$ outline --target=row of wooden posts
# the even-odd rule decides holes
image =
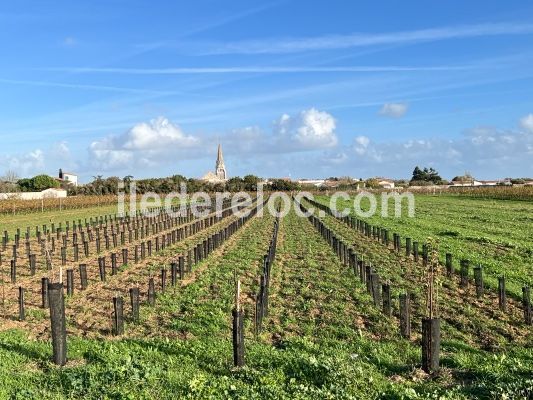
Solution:
[[[171,234],[168,242],[168,246],[174,245],[181,240],[186,238],[208,228],[214,224],[220,221],[220,219],[215,220],[208,216],[207,222],[203,223],[199,220],[189,225],[190,229],[185,229],[182,231],[176,230],[174,235]],[[135,264],[145,259],[147,252],[149,258],[152,254],[152,241],[148,240],[135,247],[134,258],[133,260]],[[41,281],[41,303],[43,308],[49,308],[48,294],[49,278],[44,276]],[[81,290],[87,289],[88,283],[87,264],[79,264],[78,268]],[[66,274],[66,286],[67,296],[73,296],[75,287],[73,269],[67,269]],[[25,289],[19,286],[19,296],[18,300],[19,308],[19,320],[25,320]],[[99,275],[100,281],[105,282],[107,277],[106,256],[98,257]],[[111,253],[111,275],[116,275],[119,270],[118,253]],[[188,251],[188,256],[189,268],[193,258],[193,250],[194,252],[194,260],[199,260],[203,254],[197,246]],[[127,265],[130,259],[127,247],[122,249],[120,268]],[[16,263],[11,259],[11,282],[16,284]],[[162,239],[160,247],[158,238],[157,237],[155,251],[164,250],[166,241]],[[180,275],[185,270],[184,266],[184,258],[179,256]],[[171,265],[173,281],[174,283],[175,269],[175,263]],[[204,246],[211,245],[209,237]],[[151,297],[149,289],[149,303]],[[35,274],[34,268],[31,275]],[[223,219],[229,215],[223,215]],[[132,304],[135,303],[132,298]]]
[[[97,228],[102,229],[113,226],[121,226],[128,223],[133,223],[140,218],[142,220],[150,219],[155,217],[145,217],[147,213],[142,210],[137,210],[133,215],[127,212],[123,215],[119,214],[103,214],[87,219],[86,217],[82,223],[82,219],[73,220],[71,224],[68,220],[63,223],[51,223],[49,227],[46,223],[42,225],[42,231],[40,226],[35,226],[35,235],[38,239],[45,235],[49,233],[56,234],[58,241],[63,231],[68,236],[70,231],[75,232],[77,231],[82,232],[84,227],[87,232]],[[172,213],[181,213],[185,211],[183,217],[190,217],[192,206],[196,207],[200,212],[206,209],[212,209],[212,205],[215,204],[215,197],[212,197],[209,206],[203,206],[201,203],[187,204],[183,210],[178,206],[173,206],[169,208]],[[166,207],[148,207],[146,211],[152,216],[156,217],[165,214],[169,209]],[[2,250],[5,251],[10,239],[7,230],[3,232],[2,243]],[[22,229],[18,227],[14,236],[15,243],[19,246],[20,239],[22,238]],[[31,227],[26,227],[25,236],[26,240],[30,239]],[[230,203],[226,199],[224,207]]]
[[[195,219],[191,216],[183,218],[179,217],[172,219],[165,219],[159,216],[159,222],[163,225],[152,229],[152,232],[159,235],[155,237],[155,251],[163,250],[167,246],[169,246],[199,231],[209,227],[216,223],[222,218],[228,217],[232,212],[231,207],[225,209],[218,215],[210,215],[200,219]],[[134,262],[138,262],[146,257],[146,251],[150,257],[152,255],[153,241],[150,239],[134,246]],[[17,256],[16,245],[13,245],[13,259],[10,260],[10,275],[12,283],[16,283],[17,271]],[[29,254],[29,272],[32,277],[36,272],[36,254]],[[119,254],[111,253],[112,274],[114,274],[117,268]],[[127,264],[129,256],[129,252],[128,248],[122,248],[122,264]],[[136,240],[138,239],[138,228],[141,227],[141,239],[145,238],[144,230],[142,232],[142,224],[138,223],[133,227]],[[105,273],[105,257],[99,257],[98,263],[101,273]],[[66,254],[66,247],[63,247],[61,253],[61,266],[67,265]],[[74,242],[74,262],[78,262],[79,258],[78,245]],[[90,256],[88,242],[84,241],[84,252],[86,257]],[[51,270],[51,257],[46,257],[47,270]],[[96,240],[97,244],[96,249],[98,254],[100,254],[99,241],[99,232]],[[109,250],[109,241],[106,236],[106,250]],[[129,237],[130,243],[133,241],[130,228],[130,233]],[[85,267],[80,266],[80,275],[83,275],[83,268]],[[126,244],[122,234],[121,244]],[[2,263],[2,258],[0,252],[0,266]],[[75,242],[76,233],[72,233]],[[118,245],[115,239],[113,245]],[[186,222],[186,226],[181,224]]]
[[[61,255],[61,263],[64,267],[67,263],[67,255],[68,243],[72,244],[73,262],[78,262],[80,258],[80,245],[82,245],[83,255],[88,258],[90,254],[89,245],[93,243],[97,254],[101,253],[103,245],[101,233],[103,232],[106,252],[126,244],[126,231],[128,235],[128,242],[132,243],[141,239],[170,230],[180,225],[190,223],[194,218],[189,207],[185,216],[175,216],[167,214],[165,209],[158,210],[159,214],[155,216],[146,216],[138,215],[132,218],[127,217],[110,225],[102,225],[102,219],[99,226],[90,225],[86,222],[86,230],[83,229],[81,223],[70,233],[67,226],[66,233],[61,235],[61,229],[56,229],[57,240],[62,239]],[[54,254],[56,249],[56,238],[51,236],[48,230],[43,238],[38,230],[37,241],[41,248],[41,256],[45,256],[46,268],[51,269],[50,256]],[[30,273],[34,272],[37,263],[36,254],[32,254],[28,228],[26,235],[26,255],[29,261]],[[15,237],[15,242],[12,246],[12,261],[16,264],[18,257],[18,250],[20,246],[18,233]],[[9,239],[8,232],[4,231],[2,250],[6,250]],[[226,202],[223,207],[222,214],[231,212],[230,203]],[[155,242],[156,248],[159,247],[159,237],[156,237]],[[205,208],[203,212],[212,212],[212,208]],[[177,236],[185,232],[176,230]],[[2,255],[0,251],[0,266],[2,263]],[[209,218],[215,219],[215,215]],[[80,237],[81,242],[77,243]]]
[[[339,216],[327,206],[314,200],[306,199],[314,206],[334,217],[365,236],[373,238],[388,248],[389,246],[389,230],[375,225],[372,225],[358,218],[347,216]],[[425,244],[422,245],[422,254],[420,254],[419,247],[419,243],[408,237],[405,240],[405,254],[408,258],[412,256],[415,262],[419,262],[420,257],[425,267],[428,265],[428,250]],[[533,320],[531,296],[531,291],[529,285],[522,286],[522,300],[524,323],[527,325],[533,325]],[[484,280],[483,267],[479,265],[473,268],[474,284],[477,298],[482,298],[487,290]],[[471,264],[468,259],[460,259],[459,282],[460,287],[466,289],[470,283],[470,270]],[[507,312],[507,302],[506,279],[503,275],[498,278],[498,287],[497,289],[499,308],[502,312]],[[453,257],[451,253],[446,253],[445,258],[446,277],[451,279],[456,271],[453,265]],[[402,251],[401,240],[399,233],[393,233],[392,242],[394,251],[400,255]]]
[[[342,264],[351,269],[365,286],[371,297],[375,306],[381,309],[384,315],[392,317],[392,301],[390,284],[382,282],[381,278],[371,265],[367,265],[361,257],[346,243],[341,239],[320,219],[310,214],[308,219],[323,238],[332,248]],[[429,373],[439,371],[440,357],[440,318],[422,318],[422,355],[421,360],[423,370]],[[410,305],[411,299],[407,293],[399,294],[400,311],[400,332],[403,337],[411,338],[411,309]],[[307,213],[306,207],[299,203],[302,212]]]
[[[203,261],[224,243],[250,219],[256,214],[258,209],[256,204],[249,214],[231,222],[228,226],[218,231],[189,250],[186,264],[184,255],[179,256],[177,261],[170,264],[171,277],[170,285],[176,286],[178,279],[184,279],[186,273],[191,272],[194,265]],[[64,287],[62,282],[56,283],[49,282],[47,278],[43,278],[43,306],[50,309],[51,330],[53,354],[53,361],[58,365],[64,365],[67,361],[67,346],[66,323],[64,296]],[[122,296],[113,296],[112,331],[116,335],[124,334],[124,323],[125,319],[124,306],[124,300]],[[135,323],[139,321],[140,297],[140,288],[134,287],[129,289],[131,308],[131,321]],[[147,303],[151,306],[155,305],[156,293],[154,277],[150,277],[148,282]],[[167,286],[167,269],[162,267],[160,278],[160,292],[164,293]],[[72,279],[74,273],[70,272],[67,276],[67,294],[72,295],[72,286],[68,284]],[[85,278],[81,275],[82,283]],[[23,306],[20,313],[24,313]],[[19,289],[23,294],[23,289]]]
[[[77,222],[72,220],[72,225],[66,220],[64,228],[62,222],[56,226],[53,222],[50,227],[46,224],[42,224],[42,231],[40,226],[35,226],[35,235],[39,244],[47,235],[50,243],[51,236],[55,234],[55,239],[60,240],[62,236],[75,238],[75,234],[80,234],[85,242],[85,233],[89,236],[90,241],[93,241],[93,232],[97,232],[101,230],[107,233],[108,229],[113,233],[124,231],[126,226],[129,230],[131,225],[147,226],[156,224],[162,221],[162,217],[166,214],[167,209],[162,208],[152,209],[149,215],[145,215],[139,211],[134,215],[119,216],[115,215],[104,215],[90,218],[88,222],[86,217],[84,224],[80,218]],[[5,230],[2,237],[2,250],[5,251],[10,240],[9,232]],[[19,249],[22,237],[21,228],[18,227],[14,236],[14,243]],[[191,210],[188,205],[185,210],[185,215],[180,215],[181,218],[191,219]],[[30,232],[31,228],[27,227],[24,235],[26,243],[30,241]],[[179,209],[174,206],[171,210],[177,213]]]
[[[275,222],[267,253],[263,256],[262,271],[259,281],[259,290],[255,297],[255,322],[254,320],[255,335],[257,336],[261,331],[264,318],[268,316],[269,293],[271,271],[272,265],[275,259],[280,219],[278,215]],[[244,355],[245,351],[244,342],[244,312],[240,306],[240,283],[237,279],[236,297],[235,306],[232,312],[232,329],[233,351],[234,367],[241,367],[245,365]]]

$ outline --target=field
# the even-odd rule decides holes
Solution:
[[[442,264],[444,262],[444,254],[449,251],[456,259],[456,269],[461,258],[469,259],[473,265],[482,265],[487,275],[488,283],[497,288],[497,277],[504,275],[508,281],[508,290],[520,297],[522,285],[533,285],[533,201],[496,200],[489,198],[477,198],[443,195],[439,196],[417,195],[415,199],[415,215],[413,219],[408,216],[406,200],[402,204],[402,217],[394,218],[394,202],[389,200],[390,217],[381,217],[381,201],[377,202],[376,215],[364,220],[370,223],[378,225],[400,234],[403,239],[409,237],[422,243],[429,237],[437,238],[439,244]],[[339,211],[351,204],[353,210],[353,202],[339,200],[337,204]],[[366,212],[369,208],[369,201],[362,200],[361,209]],[[316,199],[323,203],[329,205],[329,197],[323,196]]]
[[[439,314],[441,321],[441,371],[427,375],[421,368],[421,321],[424,316],[424,263],[379,242],[329,214],[315,221],[297,216],[294,210],[279,220],[276,251],[269,280],[268,313],[259,332],[255,334],[256,295],[264,268],[263,258],[272,242],[276,219],[267,213],[242,220],[228,213],[218,217],[147,220],[118,224],[117,245],[104,246],[103,229],[86,231],[87,253],[80,248],[76,262],[72,232],[53,233],[50,237],[69,235],[63,257],[60,238],[51,257],[52,269],[48,270],[36,236],[29,238],[31,252],[37,255],[36,274],[32,275],[25,259],[25,239],[21,238],[16,283],[10,280],[9,260],[11,248],[2,251],[3,297],[0,339],[0,398],[102,398],[121,399],[154,398],[257,398],[266,399],[323,398],[358,399],[387,398],[530,398],[533,390],[533,331],[524,321],[521,287],[531,283],[531,203],[510,201],[418,196],[416,219],[372,219],[368,221],[422,242],[429,236],[438,236],[441,255],[452,251],[457,268],[461,256],[483,264],[487,285],[482,297],[477,297],[472,279],[468,288],[462,287],[459,276],[443,278],[439,291]],[[41,306],[41,277],[57,282],[60,271],[66,283],[68,270],[74,271],[73,293],[65,297],[68,343],[68,362],[60,368],[52,362],[49,310]],[[392,289],[392,314],[386,316],[354,266],[339,258],[331,244],[317,231],[318,221],[368,263]],[[234,368],[232,348],[232,311],[235,299],[235,275],[241,282],[240,302],[244,311],[245,367]],[[412,335],[407,339],[400,334],[398,295],[409,292],[412,300]],[[509,295],[505,312],[498,308],[498,295],[492,284],[501,273],[507,277]],[[108,208],[78,210],[67,218],[63,213],[54,222],[83,219],[111,213]],[[113,298],[124,298],[125,331],[115,332]],[[48,223],[53,216],[32,214],[17,222],[21,228]],[[139,319],[134,318],[128,290],[138,286],[141,296]],[[86,264],[89,285],[81,289],[77,265]],[[119,261],[115,271],[110,268],[110,257],[114,252],[122,261],[122,249],[129,249],[126,262]],[[20,320],[19,286],[25,288],[24,320]],[[176,263],[185,273],[175,281],[171,279]],[[150,305],[149,282],[155,283],[155,302]],[[106,259],[107,275],[102,280],[101,257]],[[2,216],[1,232],[9,219]],[[153,247],[151,256],[146,247],[149,240]],[[95,238],[102,234],[99,250]],[[323,197],[317,200],[327,205],[328,199]]]

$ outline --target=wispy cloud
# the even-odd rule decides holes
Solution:
[[[237,42],[205,44],[204,50],[198,51],[203,54],[269,54],[292,53],[310,51],[343,49],[356,47],[399,44],[409,44],[454,39],[501,35],[520,35],[533,33],[533,24],[507,23],[487,23],[483,24],[454,26],[407,31],[368,34],[336,35],[331,35],[307,38],[298,38],[251,40]]]
[[[46,87],[55,87],[73,89],[93,90],[117,92],[129,93],[150,94],[165,95],[180,94],[180,92],[164,91],[158,91],[142,89],[129,88],[110,86],[79,84],[74,84],[45,81],[34,81],[22,80],[4,79],[0,78],[0,83],[16,85],[41,86]]]
[[[345,72],[349,73],[380,72],[399,72],[422,71],[445,71],[466,70],[474,68],[479,68],[479,66],[461,65],[456,66],[450,65],[445,65],[441,66],[355,66],[293,67],[260,66],[216,67],[197,67],[163,68],[115,68],[81,67],[61,67],[43,68],[39,70],[73,73],[97,73],[120,74],[149,75],[169,75],[192,74],[228,74],[251,73],[332,73]]]
[[[380,110],[380,115],[381,115],[393,118],[399,118],[403,116],[404,116],[408,109],[408,104],[404,103],[385,103]]]

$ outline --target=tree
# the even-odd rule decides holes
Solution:
[[[365,186],[366,188],[375,189],[380,187],[378,180],[375,178],[370,178],[365,181]]]
[[[425,177],[423,172],[417,165],[413,171],[411,181],[421,181],[425,180],[424,177]]]
[[[47,175],[42,174],[44,175],[39,175],[32,178],[32,184],[33,190],[38,191],[47,190],[45,189],[53,188],[57,188],[60,186],[59,182],[55,179]]]
[[[274,179],[271,184],[271,189],[277,191],[291,191],[298,190],[300,189],[300,185],[298,183],[283,179]]]
[[[38,191],[42,191],[51,188],[56,188],[60,187],[60,183],[55,179],[47,175],[38,175],[32,178],[26,178],[18,180],[17,183],[21,190],[21,191],[25,192]]]
[[[124,189],[125,193],[130,193],[130,189],[132,180],[133,180],[133,176],[132,175],[128,175],[123,178],[124,185]]]
[[[6,170],[4,174],[0,179],[1,180],[8,183],[15,184],[19,179],[19,178],[16,172],[12,170]]]
[[[230,192],[238,192],[244,190],[244,184],[243,180],[239,177],[231,177],[226,183],[226,189]]]
[[[4,174],[0,179],[0,192],[5,193],[9,193],[18,192],[19,190],[19,186],[18,188],[17,182],[19,179],[17,175],[14,171],[9,170],[4,173]]]
[[[245,175],[243,179],[244,185],[244,189],[247,191],[256,191],[257,189],[258,183],[260,182],[260,178],[254,175]]]
[[[441,184],[443,180],[438,173],[434,168],[425,168],[422,170],[417,165],[413,171],[413,174],[410,182],[411,185],[416,184],[423,182],[437,184]]]

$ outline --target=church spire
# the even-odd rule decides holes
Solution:
[[[224,162],[223,157],[221,144],[218,144],[218,151],[216,165],[217,165],[217,169],[220,164],[222,164],[223,166]]]
[[[227,179],[227,175],[223,157],[221,144],[218,145],[218,150],[216,164],[216,176],[220,179],[225,180]]]

